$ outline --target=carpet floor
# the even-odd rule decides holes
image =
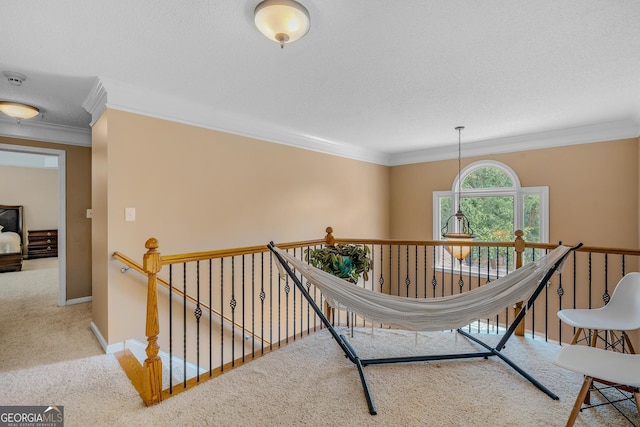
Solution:
[[[503,352],[557,394],[561,400],[552,400],[497,358],[374,366],[365,369],[379,415],[369,415],[356,368],[347,360],[327,330],[311,335],[152,407],[144,406],[114,356],[104,354],[90,330],[91,303],[57,307],[57,287],[46,278],[53,273],[34,270],[29,277],[19,277],[27,272],[0,274],[0,297],[3,307],[0,317],[0,405],[64,405],[65,426],[305,426],[328,425],[357,426],[563,426],[583,380],[579,375],[557,367],[550,362],[558,347],[537,339],[514,337]],[[476,346],[454,332],[420,333],[360,328],[349,339],[362,358],[479,350]],[[608,405],[581,411],[576,426],[621,426],[640,425],[635,405],[626,401],[621,406],[629,421]],[[498,336],[482,335],[483,340],[498,341]]]

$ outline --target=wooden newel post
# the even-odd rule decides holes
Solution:
[[[162,269],[160,254],[157,250],[159,246],[157,239],[151,238],[146,241],[145,246],[148,250],[143,257],[143,268],[148,276],[147,306],[146,325],[146,333],[148,344],[146,348],[147,359],[144,361],[143,372],[142,398],[146,406],[150,406],[159,403],[162,399],[162,362],[158,355],[159,351],[159,346],[157,342],[159,333],[158,303],[157,300],[157,273]]]
[[[525,249],[525,242],[523,238],[524,234],[522,230],[516,230],[515,233],[515,265],[516,269],[522,267],[523,261],[523,253]],[[525,332],[525,320],[524,317],[517,327],[515,331],[515,335],[520,336],[524,336]],[[516,303],[514,307],[514,319],[516,315],[517,316],[522,309],[523,305],[522,301]]]
[[[325,311],[325,316],[331,321],[332,325],[335,325],[335,310],[325,301],[324,305]],[[332,227],[328,226],[325,231],[327,233],[325,237],[325,245],[330,246],[335,246],[335,239],[333,235],[332,236],[333,231]]]
[[[326,228],[327,235],[325,237],[325,244],[329,246],[334,246],[335,244],[335,239],[333,235],[332,236],[333,230],[330,226]]]

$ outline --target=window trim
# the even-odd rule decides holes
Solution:
[[[511,179],[513,183],[512,187],[485,189],[462,189],[462,197],[512,196],[514,201],[514,231],[524,227],[524,204],[526,195],[538,195],[540,199],[540,243],[548,243],[549,239],[549,186],[522,187],[515,171],[505,164],[494,160],[480,160],[472,163],[461,169],[460,174],[456,176],[449,191],[434,191],[432,196],[433,220],[433,240],[444,240],[441,235],[441,224],[443,220],[440,216],[440,199],[448,196],[451,200],[451,216],[458,210],[458,201],[457,193],[459,177],[463,183],[465,178],[475,170],[486,167],[498,168],[507,174]]]

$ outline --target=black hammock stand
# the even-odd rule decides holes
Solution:
[[[348,359],[355,364],[358,370],[370,414],[375,416],[377,412],[364,371],[364,366],[388,364],[460,359],[498,357],[538,388],[554,400],[559,400],[558,396],[526,372],[501,352],[505,345],[537,298],[550,280],[552,276],[561,265],[570,253],[581,247],[582,243],[573,247],[549,268],[526,303],[496,346],[494,347],[482,341],[459,328],[457,332],[484,348],[487,351],[447,354],[443,354],[385,358],[361,359],[344,335],[338,333],[286,261],[274,250],[275,244],[271,241],[267,246],[276,257],[296,286],[334,338]]]

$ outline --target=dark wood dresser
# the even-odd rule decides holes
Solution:
[[[28,230],[28,239],[27,258],[32,259],[37,258],[54,257],[58,257],[58,234],[57,230],[54,229],[50,230]]]

